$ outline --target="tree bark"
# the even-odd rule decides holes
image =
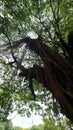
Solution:
[[[43,43],[41,39],[37,38],[39,39],[32,39],[28,37],[26,38],[25,38],[19,41],[15,42],[15,44],[11,46],[15,48],[14,49],[18,47],[22,44],[24,43],[25,44],[26,42],[26,47],[30,48],[28,49],[30,50],[37,54],[41,57],[41,59],[43,62],[44,67],[38,66],[37,65],[34,67],[27,69],[22,70],[24,73],[22,73],[21,72],[21,76],[23,76],[27,78],[27,79],[32,77],[32,79],[36,79],[39,82],[43,84],[46,89],[51,91],[53,95],[59,102],[63,111],[70,120],[73,121],[73,69],[72,65],[61,56],[60,55],[55,53],[51,48],[44,43]],[[29,70],[30,72],[30,77],[28,76],[29,74]],[[27,73],[25,74],[25,71]]]

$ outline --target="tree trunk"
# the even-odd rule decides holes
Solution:
[[[19,41],[15,42],[15,43],[12,47],[16,48],[22,44],[22,43],[26,43],[26,44],[29,49],[29,50],[34,51],[34,53],[38,54],[41,58],[41,59],[43,62],[44,67],[38,66],[37,65],[34,67],[27,69],[24,68],[24,74],[21,73],[21,76],[25,76],[27,78],[29,77],[27,76],[29,72],[30,69],[30,77],[28,78],[32,78],[31,77],[35,79],[39,82],[41,82],[44,86],[45,87],[52,92],[53,95],[59,102],[63,111],[70,120],[73,121],[73,68],[71,64],[62,57],[64,56],[59,56],[61,55],[55,53],[51,48],[44,43],[43,43],[41,39],[37,38],[39,39],[33,39],[26,37],[28,38],[25,38]],[[25,73],[26,70],[26,75]]]

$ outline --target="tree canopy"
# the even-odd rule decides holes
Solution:
[[[63,130],[72,129],[73,127],[73,123],[69,120],[65,118],[63,120],[62,119],[60,123],[59,120],[57,122],[55,119],[51,118],[49,119],[47,118],[43,120],[43,124],[40,124],[36,126],[37,125],[33,125],[33,126],[28,128],[24,128],[17,126],[13,126],[12,122],[10,121],[8,121],[4,123],[5,122],[0,122],[0,130],[45,130],[43,129],[50,130],[48,129],[53,130]]]
[[[73,44],[72,46],[73,40],[73,6],[73,2],[68,0],[61,0],[63,1],[57,0],[5,0],[1,0],[0,3],[0,64],[1,81],[0,88],[0,109],[1,113],[0,116],[1,119],[6,119],[9,113],[15,110],[22,114],[26,111],[26,112],[29,117],[30,114],[34,107],[37,111],[37,109],[41,109],[41,107],[37,101],[45,102],[45,104],[50,104],[46,106],[48,106],[48,110],[54,109],[52,110],[57,111],[59,111],[61,107],[61,109],[62,113],[66,114],[67,117],[72,121],[73,121],[73,94],[72,90],[73,86]],[[55,110],[55,105],[59,106],[60,103],[60,108]],[[51,107],[51,103],[53,104]],[[28,107],[30,107],[29,111]],[[52,95],[50,93],[51,91]]]

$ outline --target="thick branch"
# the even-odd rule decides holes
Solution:
[[[32,39],[28,37],[26,38],[19,40],[21,41],[16,41],[14,45],[13,43],[13,47],[14,49],[26,43],[26,47],[27,47],[32,51],[33,51],[40,56],[43,62],[44,66],[45,67],[36,66],[36,64],[33,68],[25,69],[25,68],[20,66],[19,64],[19,66],[22,72],[21,71],[20,76],[23,76],[30,80],[35,79],[39,82],[43,84],[44,86],[45,87],[52,92],[54,96],[59,102],[61,106],[65,111],[64,112],[67,116],[69,118],[73,121],[73,102],[72,104],[73,96],[73,69],[69,62],[68,62],[62,57],[58,54],[57,54],[53,51],[48,46],[42,42],[42,40],[38,38],[39,39]],[[8,50],[8,47],[7,48]]]
[[[70,96],[67,92],[67,90],[65,90],[68,82],[67,79],[63,73],[64,72],[62,72],[57,68],[53,68],[52,63],[51,65],[53,69],[57,69],[59,70],[54,70],[54,73],[47,68],[41,67],[36,65],[31,68],[27,69],[23,68],[21,74],[20,72],[19,76],[24,77],[26,77],[26,79],[30,80],[34,79],[38,81],[38,82],[43,84],[44,88],[45,87],[52,92],[54,96],[59,102],[63,110],[65,110],[64,112],[67,116],[69,118],[72,120],[73,120],[73,102],[72,104],[73,97]],[[59,74],[60,72],[60,76],[59,78]],[[62,76],[62,80],[61,78]],[[66,111],[65,109],[66,107]]]

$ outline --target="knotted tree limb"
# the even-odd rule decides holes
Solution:
[[[43,62],[44,67],[39,66],[35,65],[34,67],[28,69],[22,68],[21,67],[21,71],[20,76],[26,77],[26,79],[30,79],[31,77],[31,80],[34,79],[38,81],[38,82],[43,84],[44,86],[45,87],[52,92],[53,96],[58,100],[60,104],[62,109],[68,118],[73,121],[73,69],[72,65],[61,56],[58,54],[57,54],[44,43],[43,43],[41,39],[37,38],[39,39],[32,39],[28,37],[26,38],[19,40],[21,41],[16,41],[14,45],[13,43],[13,48],[15,49],[26,43],[26,47],[30,48],[28,49],[30,50],[37,54],[41,57],[41,59]],[[9,47],[6,48],[9,49]],[[30,72],[30,76],[29,74]]]

